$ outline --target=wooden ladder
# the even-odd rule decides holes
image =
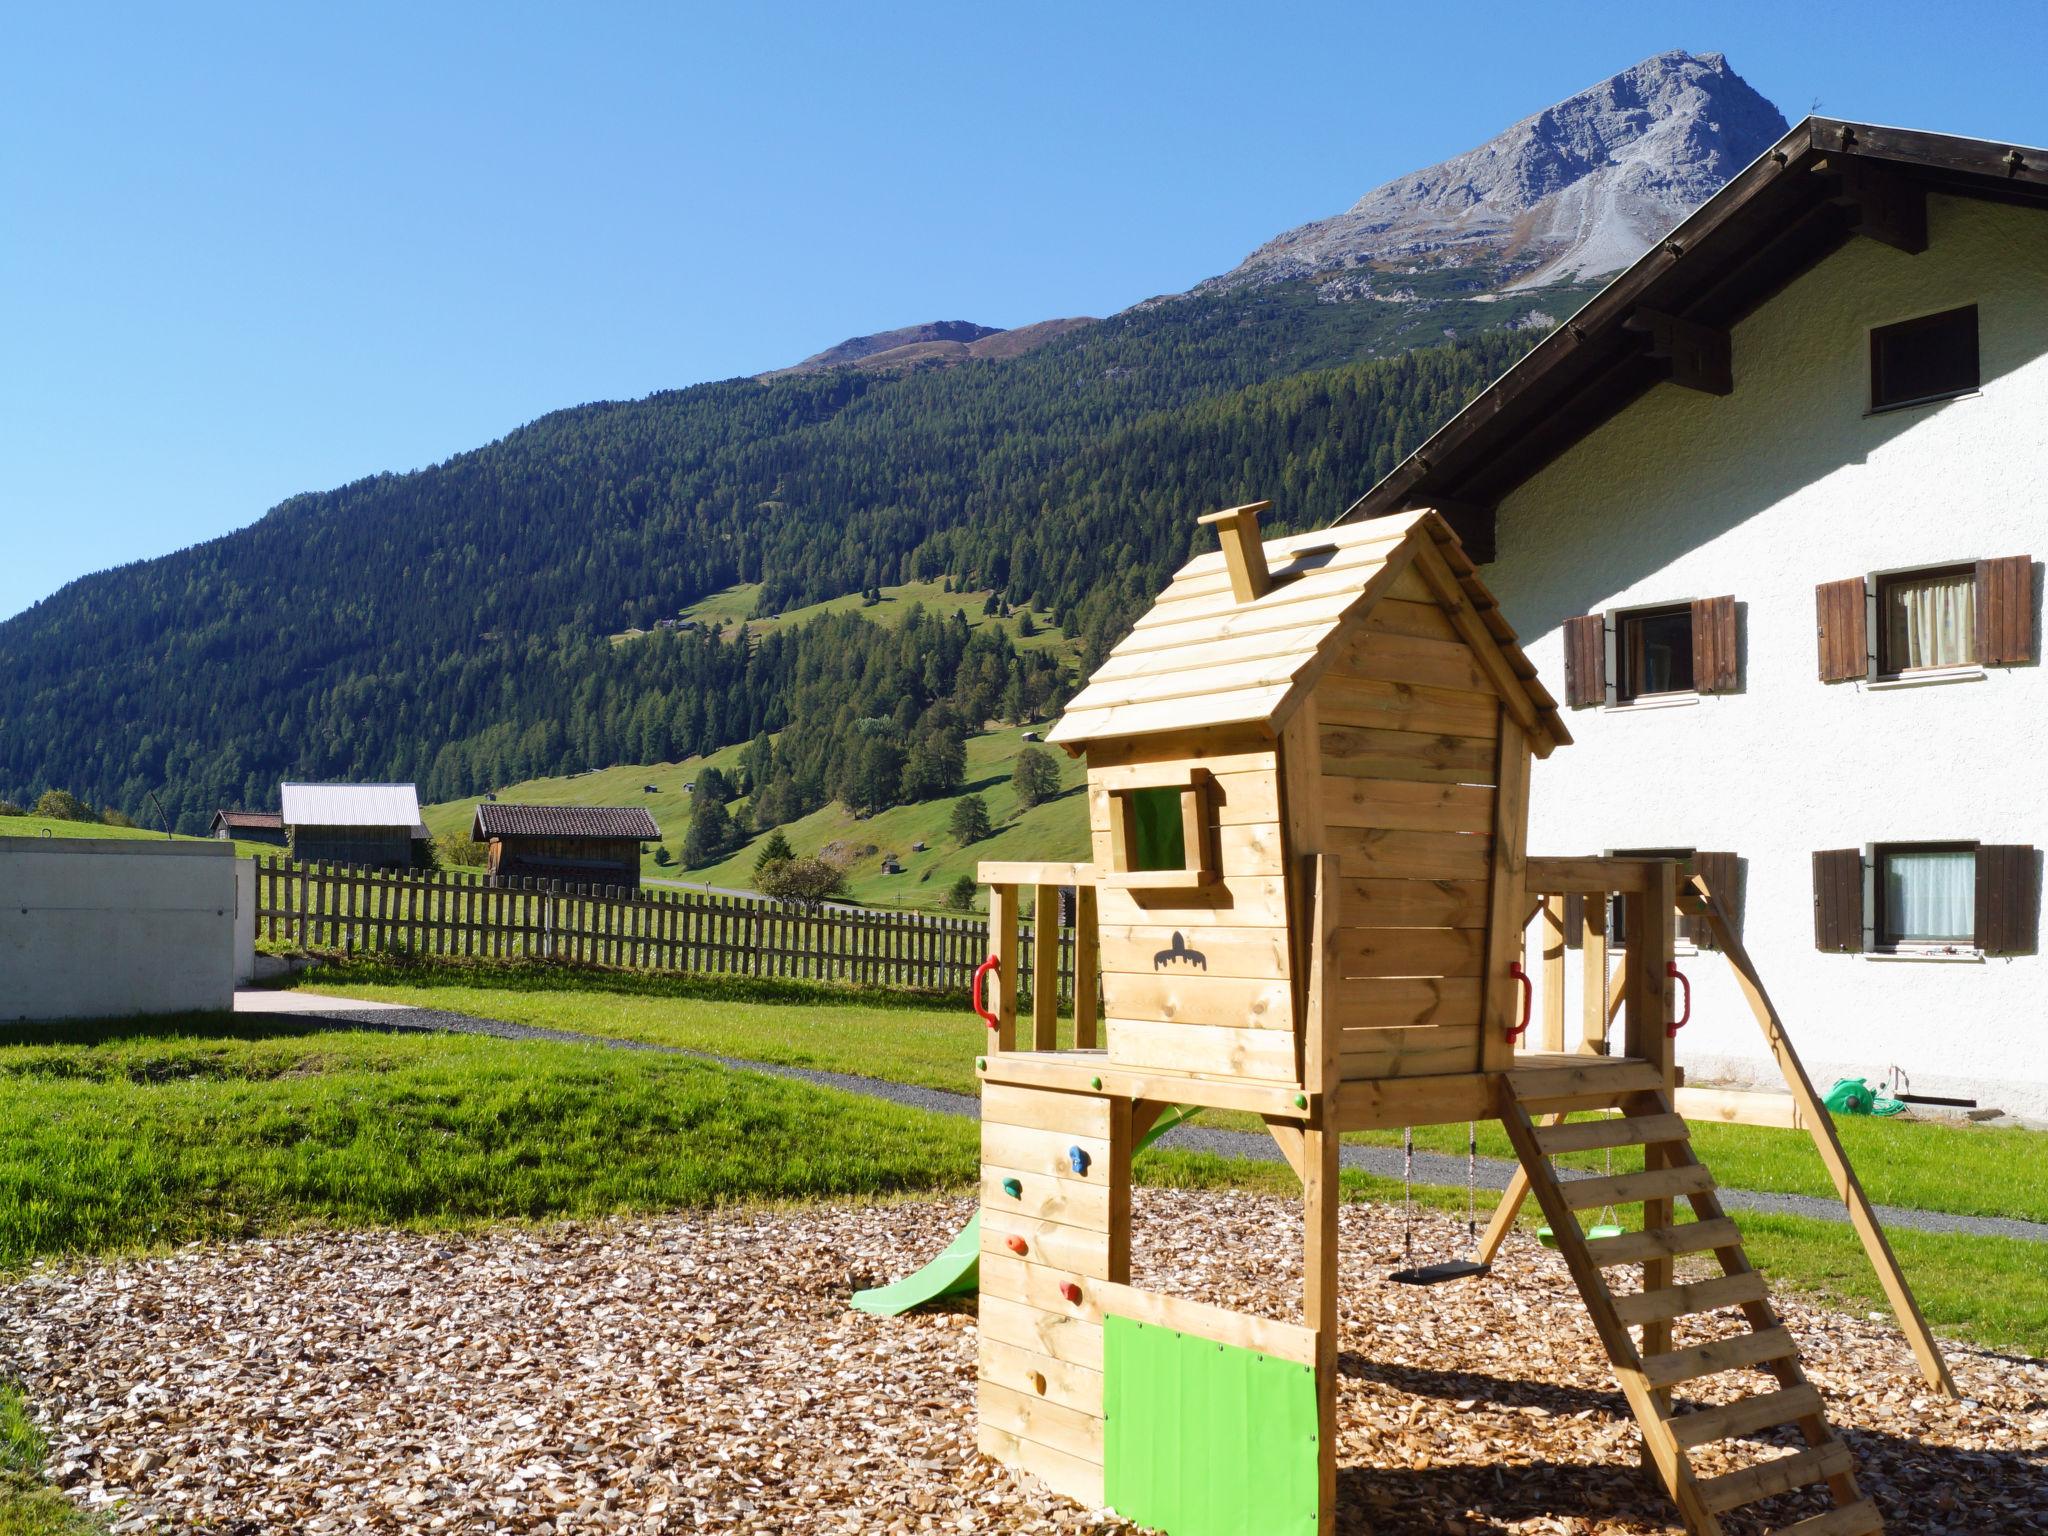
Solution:
[[[1534,1103],[1538,1111],[1620,1108],[1620,1118],[1538,1125],[1511,1077],[1503,1091],[1503,1121],[1641,1429],[1648,1457],[1694,1536],[1722,1536],[1722,1514],[1808,1486],[1825,1483],[1835,1503],[1828,1512],[1773,1529],[1773,1536],[1869,1536],[1884,1529],[1877,1507],[1858,1491],[1851,1454],[1827,1422],[1821,1397],[1801,1369],[1796,1343],[1770,1306],[1764,1278],[1747,1260],[1737,1225],[1726,1216],[1707,1168],[1693,1153],[1686,1123],[1661,1090]],[[1710,1478],[1695,1475],[1689,1457],[1695,1447],[1795,1424],[1807,1442],[1805,1450]],[[1649,1200],[1655,1214],[1680,1197],[1690,1201],[1698,1220],[1593,1240],[1585,1236],[1577,1213]],[[1672,1389],[1714,1374],[1755,1369],[1775,1378],[1777,1390],[1681,1414],[1672,1412]],[[1559,1153],[1643,1146],[1647,1171],[1561,1181],[1550,1159]],[[1725,1309],[1739,1310],[1750,1331],[1688,1348],[1669,1348],[1671,1321]],[[1668,1279],[1671,1259],[1705,1251],[1718,1258],[1722,1275],[1686,1284]],[[1617,1295],[1607,1286],[1606,1271],[1635,1262],[1650,1267],[1652,1289]],[[1630,1329],[1644,1329],[1641,1349]]]

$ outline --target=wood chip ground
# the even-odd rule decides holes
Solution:
[[[975,1324],[970,1309],[878,1321],[845,1306],[850,1288],[900,1275],[945,1245],[971,1207],[943,1201],[494,1230],[456,1237],[387,1232],[317,1234],[74,1269],[45,1265],[0,1288],[0,1368],[21,1379],[51,1439],[55,1480],[118,1529],[241,1533],[1124,1532],[1128,1523],[1069,1505],[974,1453]],[[1637,1436],[1560,1261],[1518,1236],[1491,1279],[1419,1291],[1383,1280],[1401,1253],[1399,1211],[1345,1208],[1340,1530],[1351,1533],[1668,1533],[1679,1527],[1637,1468]],[[1793,1302],[1783,1309],[1893,1531],[1974,1535],[2048,1532],[2048,1364],[1956,1350],[1962,1404],[1928,1396],[1890,1325]],[[1299,1204],[1265,1196],[1141,1190],[1137,1196],[1135,1281],[1274,1316],[1293,1316],[1299,1293]],[[1446,1257],[1463,1244],[1463,1225],[1418,1215],[1417,1256]],[[1765,1453],[1749,1443],[1732,1459],[1700,1458],[1706,1474]]]

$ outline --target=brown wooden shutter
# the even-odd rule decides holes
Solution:
[[[1568,706],[1576,708],[1602,705],[1606,699],[1605,656],[1605,620],[1598,614],[1569,618],[1564,621],[1566,691]]]
[[[1976,855],[1976,945],[1987,954],[2033,953],[2037,948],[2037,902],[2034,847],[2025,845],[1979,845]]]
[[[1697,852],[1691,860],[1692,871],[1704,880],[1715,899],[1731,932],[1739,939],[1742,932],[1742,911],[1739,856],[1729,852]],[[1718,947],[1707,919],[1703,915],[1684,918],[1682,931],[1701,949],[1713,949]]]
[[[1736,690],[1738,679],[1736,609],[1732,595],[1695,600],[1692,604],[1693,665],[1695,691],[1704,694],[1730,693]]]
[[[1586,897],[1578,893],[1569,893],[1564,898],[1564,911],[1563,915],[1565,947],[1569,950],[1583,949],[1584,902]]]
[[[1976,649],[1978,662],[1983,665],[2015,665],[2033,661],[2032,610],[2033,563],[2029,555],[1978,561],[1976,568]]]
[[[1817,586],[1817,625],[1820,681],[1829,682],[1863,678],[1868,675],[1868,654],[1865,578],[1856,577]]]
[[[1854,848],[1813,853],[1813,890],[1816,948],[1826,952],[1860,953],[1863,946],[1863,874],[1861,850]]]

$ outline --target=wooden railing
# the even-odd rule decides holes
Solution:
[[[258,936],[313,951],[504,959],[523,958],[652,970],[833,981],[963,995],[989,944],[983,924],[974,917],[840,908],[809,910],[790,902],[698,892],[644,891],[525,878],[500,881],[453,872],[394,872],[340,865],[256,858]],[[1039,955],[1035,925],[1013,922],[1018,955],[1054,1007],[1072,976],[1077,938],[1065,931]]]
[[[990,904],[984,958],[994,958],[996,974],[986,986],[987,997],[980,1000],[996,1018],[992,1048],[998,1052],[1024,1049],[1047,1051],[1059,1048],[1059,1003],[1070,998],[1073,1006],[1073,1047],[1092,1050],[1098,1043],[1099,999],[1099,958],[1095,872],[1092,864],[985,862],[978,867],[978,880],[988,888]],[[1074,890],[1075,909],[1072,929],[1063,930],[1060,955],[1032,946],[1029,926],[1021,921],[1021,893],[1026,887],[1035,890],[1034,918],[1040,922],[1057,910],[1061,888]],[[1031,1027],[1029,1044],[1018,1041],[1019,992],[1029,990]]]

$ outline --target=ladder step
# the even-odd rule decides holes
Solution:
[[[1830,1441],[1797,1453],[1758,1463],[1699,1483],[1698,1494],[1708,1510],[1718,1513],[1754,1503],[1854,1471],[1848,1448],[1839,1441]]]
[[[1882,1520],[1875,1505],[1868,1498],[1774,1531],[1770,1536],[1870,1536],[1883,1530]]]
[[[1683,1349],[1651,1355],[1643,1359],[1643,1374],[1653,1388],[1664,1388],[1713,1374],[1779,1360],[1797,1359],[1797,1345],[1787,1330],[1779,1326]]]
[[[1628,1057],[1512,1070],[1506,1074],[1512,1093],[1533,1114],[1580,1107],[1611,1106],[1629,1094],[1662,1092],[1666,1086],[1662,1072],[1645,1061]]]
[[[1688,1126],[1679,1114],[1656,1114],[1645,1116],[1625,1116],[1538,1128],[1535,1136],[1545,1155],[1682,1141],[1688,1138]]]
[[[1594,1262],[1603,1268],[1719,1249],[1740,1249],[1741,1235],[1735,1222],[1727,1217],[1706,1220],[1587,1240],[1586,1248]]]
[[[1681,1449],[1689,1450],[1703,1444],[1743,1436],[1822,1415],[1824,1402],[1816,1388],[1803,1384],[1763,1395],[1741,1399],[1732,1403],[1675,1416],[1666,1422]]]
[[[1695,1283],[1613,1297],[1614,1311],[1624,1324],[1634,1326],[1768,1300],[1767,1285],[1761,1272],[1751,1270]]]
[[[1715,1188],[1710,1172],[1704,1164],[1696,1163],[1615,1175],[1560,1181],[1566,1204],[1575,1211],[1707,1193]]]

